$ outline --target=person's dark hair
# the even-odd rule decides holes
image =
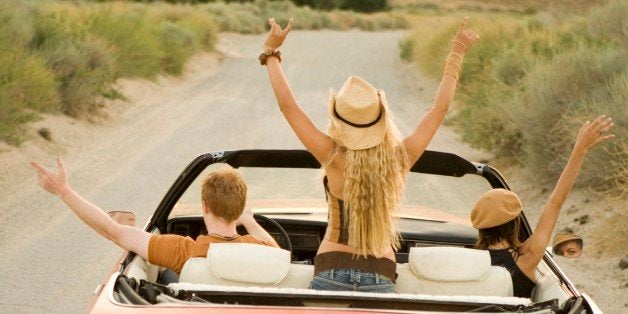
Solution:
[[[491,245],[498,243],[504,239],[506,239],[513,248],[518,251],[518,249],[522,244],[519,239],[521,225],[520,216],[518,216],[514,219],[501,225],[489,228],[479,229],[479,235],[474,248],[486,250]]]

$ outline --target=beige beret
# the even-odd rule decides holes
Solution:
[[[493,189],[480,196],[470,214],[471,221],[474,228],[481,229],[489,228],[501,225],[510,221],[517,217],[521,211],[522,205],[517,195],[511,191],[503,189]]]

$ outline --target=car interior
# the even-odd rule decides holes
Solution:
[[[270,208],[266,206],[255,207],[255,202],[249,202],[256,219],[275,239],[282,248],[277,248],[243,243],[211,244],[206,257],[190,259],[182,269],[178,281],[167,284],[157,284],[163,268],[151,264],[131,252],[120,269],[112,296],[116,302],[131,304],[197,304],[201,303],[275,306],[371,308],[405,310],[502,312],[523,310],[542,313],[549,308],[558,309],[570,300],[573,293],[556,273],[551,261],[543,260],[537,270],[537,285],[531,299],[513,297],[512,280],[506,268],[491,266],[489,252],[472,249],[478,232],[460,220],[434,218],[429,216],[399,214],[399,224],[402,247],[396,254],[397,264],[397,275],[394,294],[359,292],[317,291],[308,288],[314,274],[313,260],[326,228],[326,207],[319,201],[319,205],[306,208],[297,206],[297,210]],[[194,167],[193,162],[177,180],[160,205],[169,210],[162,212],[158,209],[146,228],[156,234],[175,234],[194,238],[207,233],[201,214],[195,179],[200,176],[207,166],[201,164],[193,179],[187,178]],[[501,176],[497,178],[480,178],[487,183],[477,189],[483,191],[495,185]],[[268,190],[250,191],[254,196],[267,195]],[[478,165],[472,164],[468,171],[477,174]],[[274,160],[271,164],[275,166],[286,162]],[[212,162],[221,159],[211,154]],[[237,231],[243,235],[247,231],[242,228]],[[183,195],[191,191],[189,198]],[[466,173],[457,173],[458,178]],[[319,165],[312,163],[311,169]]]

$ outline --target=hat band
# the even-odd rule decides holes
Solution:
[[[382,112],[381,107],[378,117],[373,121],[369,123],[363,124],[359,124],[349,121],[344,118],[336,111],[335,100],[334,101],[334,109],[333,107],[334,112],[334,116],[340,120],[341,121],[353,127],[358,128],[365,128],[370,127],[374,125],[380,120],[382,116]],[[378,89],[378,97],[380,108],[381,106],[381,96]]]
[[[366,128],[374,125],[380,120],[382,115],[381,110],[380,111],[379,116],[373,121],[369,123],[365,124],[359,124],[353,123],[347,120],[340,116],[334,106],[334,113],[335,117],[339,119],[341,121],[353,127],[360,128]]]

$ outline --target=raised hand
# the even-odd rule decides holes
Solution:
[[[240,216],[236,221],[236,224],[239,225],[247,225],[250,223],[255,221],[253,215],[253,214],[250,208],[245,208],[241,215]]]
[[[603,115],[597,118],[591,123],[590,121],[586,121],[580,129],[577,138],[574,150],[580,150],[585,152],[597,144],[601,142],[610,140],[614,138],[614,134],[605,134],[611,131],[614,125],[611,118],[607,118]]]
[[[55,173],[35,162],[31,162],[31,164],[35,169],[37,173],[39,185],[47,191],[60,197],[62,197],[69,192],[69,187],[66,172],[62,163],[61,158],[57,158],[57,164],[58,172]]]
[[[452,41],[452,51],[463,54],[467,52],[480,37],[476,32],[471,29],[467,28],[467,25],[469,18],[468,16],[465,16],[462,21],[460,25],[457,33]]]
[[[264,51],[272,50],[273,51],[278,49],[283,43],[291,29],[293,24],[294,18],[290,19],[287,26],[283,30],[278,23],[275,22],[274,18],[269,19],[270,30],[266,39],[263,47]]]

